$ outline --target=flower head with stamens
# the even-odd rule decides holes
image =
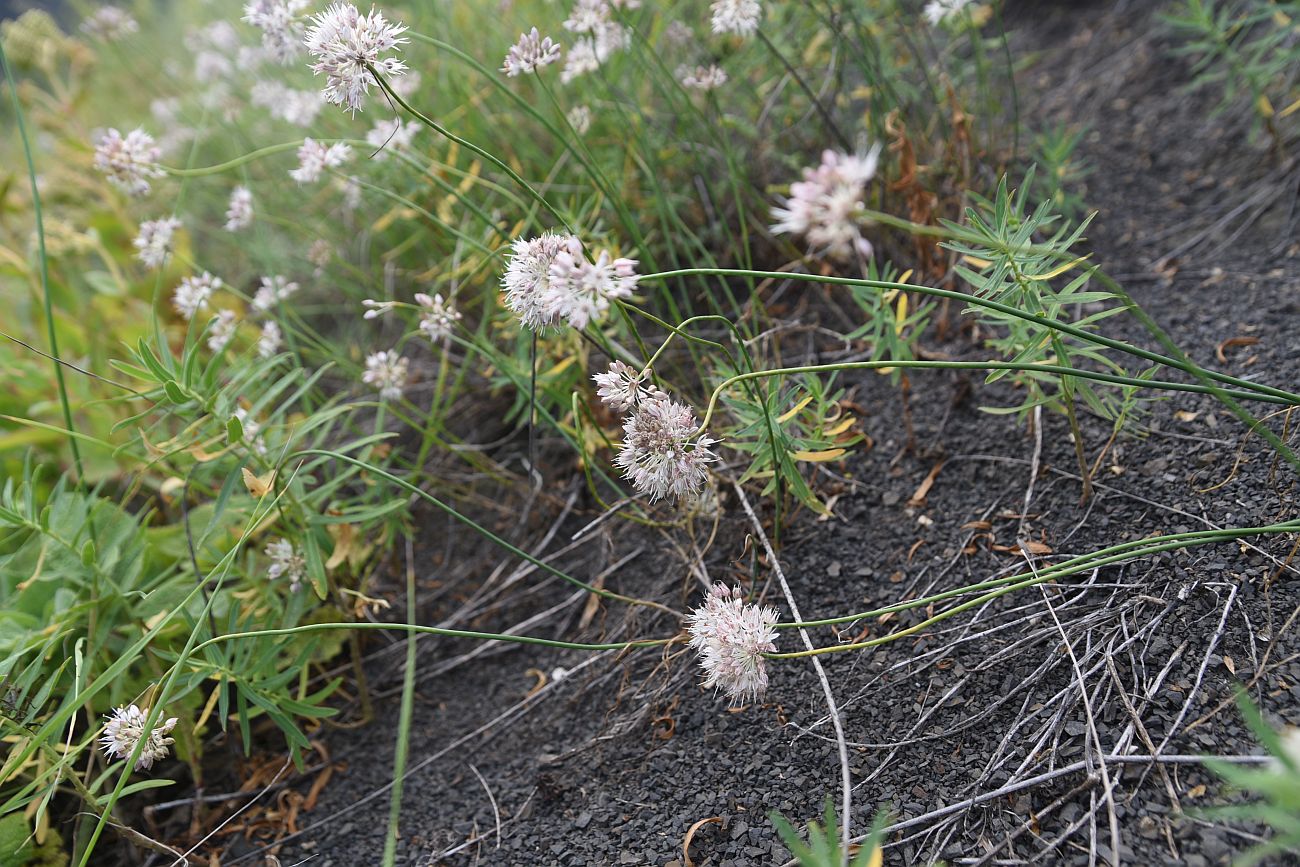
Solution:
[[[282,275],[262,276],[260,286],[250,304],[254,310],[260,312],[265,312],[298,291],[299,286],[296,282],[292,282]]]
[[[875,175],[880,149],[877,145],[865,154],[851,155],[831,150],[824,150],[820,166],[803,169],[803,180],[792,184],[789,196],[783,206],[773,207],[772,216],[777,220],[771,227],[774,233],[802,235],[816,254],[843,260],[851,258],[855,253],[870,257],[872,250],[871,245],[861,233],[859,212],[863,209],[867,183]]]
[[[400,51],[400,46],[410,41],[401,35],[407,28],[403,25],[388,22],[382,14],[372,9],[368,15],[362,15],[352,3],[336,2],[325,11],[314,16],[304,41],[315,61],[311,66],[314,73],[326,75],[326,84],[323,93],[328,102],[341,106],[353,113],[361,109],[362,103],[372,86],[380,86],[371,68],[386,76],[401,75],[408,68],[397,57],[380,57],[390,51]]]
[[[541,68],[557,61],[561,53],[561,46],[548,37],[541,37],[538,28],[533,27],[530,32],[522,34],[517,42],[509,48],[501,69],[509,78],[528,73],[535,73]]]
[[[245,4],[243,20],[262,30],[263,46],[272,57],[284,64],[290,63],[300,50],[300,40],[304,29],[299,17],[308,5],[308,0],[252,0]]]
[[[716,441],[707,435],[698,435],[694,413],[689,406],[673,400],[659,391],[637,402],[624,424],[624,442],[614,462],[619,466],[638,492],[649,496],[652,502],[666,496],[678,501],[695,499],[707,481],[709,464],[718,458],[710,448]]]
[[[257,344],[257,353],[260,358],[267,359],[275,355],[279,349],[282,341],[282,332],[278,323],[272,319],[263,324]]]
[[[536,238],[515,240],[507,260],[507,269],[502,279],[506,306],[520,318],[524,325],[535,331],[558,324],[561,317],[558,311],[552,308],[550,297],[551,267],[559,253],[573,240],[572,236],[547,232]]]
[[[253,219],[253,203],[251,191],[247,187],[237,186],[232,192],[226,213],[225,230],[232,232],[236,232],[248,227]]]
[[[325,169],[342,166],[352,157],[352,151],[349,145],[342,143],[327,145],[309,138],[305,138],[297,153],[299,160],[299,167],[289,172],[289,176],[300,183],[312,183],[318,181]]]
[[[639,278],[635,272],[636,260],[611,257],[607,251],[601,251],[594,262],[586,258],[580,243],[576,238],[571,238],[551,263],[549,277],[548,304],[552,312],[568,321],[570,325],[580,330],[603,315],[609,308],[611,299],[630,297]]]
[[[145,266],[153,268],[159,267],[165,263],[170,253],[170,246],[174,232],[181,227],[181,221],[173,217],[169,217],[142,223],[138,235],[133,243],[137,250],[137,257]]]
[[[691,636],[690,646],[697,651],[704,674],[703,687],[724,690],[733,706],[762,699],[769,683],[764,653],[774,652],[778,635],[774,628],[780,615],[774,608],[745,603],[742,591],[718,582],[711,588],[704,604],[691,612],[687,619],[687,628]]]
[[[762,14],[762,7],[759,0],[715,0],[711,5],[711,26],[714,33],[721,34],[734,34],[747,37],[757,32]]]
[[[149,713],[133,704],[127,707],[117,707],[112,713],[104,727],[100,740],[101,747],[109,758],[128,759],[143,738],[144,743],[136,760],[135,770],[149,770],[156,761],[166,758],[169,745],[174,744],[174,739],[167,736],[178,722],[178,718],[169,718],[146,735],[145,728]]]
[[[362,381],[378,390],[382,400],[395,400],[400,398],[408,378],[409,362],[395,351],[380,351],[367,356],[366,367],[362,375]]]
[[[209,300],[213,293],[224,285],[221,279],[205,271],[200,275],[183,278],[173,294],[173,305],[179,314],[187,320],[191,319],[200,310],[207,308]]]
[[[286,576],[290,580],[289,589],[294,592],[298,591],[306,574],[306,568],[305,559],[291,543],[283,538],[269,544],[265,549],[264,553],[272,560],[267,572],[268,578],[274,581]]]
[[[414,297],[421,308],[420,328],[433,343],[450,336],[456,323],[462,318],[462,314],[447,300],[440,294],[430,295],[423,293],[416,293]]]
[[[592,378],[597,386],[597,395],[604,404],[616,411],[632,410],[639,402],[663,394],[656,389],[647,389],[644,384],[645,378],[640,371],[621,361],[616,360],[610,363],[606,372],[594,374]]]
[[[236,314],[230,310],[221,310],[213,321],[209,333],[207,344],[210,350],[215,353],[221,352],[229,343],[235,333],[238,323]]]
[[[123,136],[117,129],[111,128],[103,134],[96,145],[94,157],[95,168],[105,174],[110,182],[132,196],[139,197],[147,195],[151,187],[148,179],[162,177],[165,173],[157,164],[161,156],[161,149],[156,146],[154,138],[141,128],[135,129]]]

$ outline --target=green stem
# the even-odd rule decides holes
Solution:
[[[406,657],[392,776],[393,782],[390,799],[390,813],[382,860],[383,867],[392,867],[395,863],[404,776],[409,748],[415,689],[415,677],[417,657],[417,633],[407,632]],[[416,615],[416,588],[414,567],[410,559],[410,540],[408,536],[407,541],[408,562],[407,567],[407,625],[415,625]]]
[[[18,95],[17,86],[2,45],[0,45],[0,63],[10,90],[17,126],[23,149],[31,192],[40,264],[40,275],[48,337],[53,358],[58,359],[60,355],[53,311],[41,200],[30,142],[27,132],[23,109]],[[85,475],[81,454],[76,438],[72,434],[75,430],[62,364],[54,360],[54,370],[62,414],[69,436],[69,443],[75,464],[79,484],[85,484]]]
[[[395,92],[386,79],[372,65],[367,64],[370,71],[386,94],[398,105],[412,116],[445,138],[474,153],[486,160],[503,172],[541,206],[551,213],[570,234],[574,233],[564,216],[530,184],[502,160],[483,148],[457,135],[414,108]]]

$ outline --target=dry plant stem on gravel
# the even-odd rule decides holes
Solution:
[[[819,660],[814,655],[812,662],[825,697],[830,718],[835,731],[841,774],[841,853],[848,858],[852,817],[851,813],[852,791],[851,770],[842,720],[831,685]],[[801,619],[797,605],[776,553],[773,549],[760,520],[751,506],[742,486],[737,482],[733,486],[755,533],[760,541],[781,587],[784,596],[796,621]],[[799,632],[801,640],[809,651],[813,650],[813,644],[806,631],[800,627]]]

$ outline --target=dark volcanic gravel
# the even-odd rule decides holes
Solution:
[[[1112,824],[1126,864],[1226,865],[1261,829],[1177,817],[1231,796],[1199,764],[1096,763],[1089,708],[1104,752],[1139,756],[1259,753],[1230,698],[1240,682],[1275,721],[1300,725],[1300,645],[1291,618],[1300,599],[1293,571],[1280,568],[1293,540],[1277,538],[1211,545],[1072,577],[1050,591],[1027,590],[873,651],[823,657],[844,717],[855,787],[854,828],[864,831],[878,806],[891,806],[895,823],[921,818],[890,837],[889,863],[1081,863],[1112,860]],[[839,764],[820,686],[805,660],[775,665],[767,704],[735,710],[699,686],[689,653],[578,654],[424,641],[399,864],[684,865],[683,842],[695,826],[690,855],[698,867],[781,864],[788,858],[766,816],[775,808],[799,824],[815,816],[827,795],[838,799]],[[912,377],[915,448],[907,452],[898,395],[880,375],[848,377],[874,447],[849,463],[833,520],[798,520],[784,539],[781,559],[805,617],[837,614],[986,579],[1024,566],[1008,549],[1018,538],[1038,540],[1058,558],[1157,533],[1268,523],[1296,516],[1295,476],[1212,399],[1183,394],[1149,404],[1144,438],[1119,438],[1102,461],[1094,498],[1083,506],[1064,419],[1043,417],[1041,471],[1024,509],[1035,437],[1013,419],[979,411],[1015,398],[966,375],[939,371]],[[1100,211],[1087,246],[1197,361],[1285,387],[1300,383],[1300,267],[1289,207],[1293,186],[1257,216],[1253,207],[1216,226],[1235,207],[1285,176],[1232,116],[1206,119],[1216,96],[1182,93],[1188,70],[1169,56],[1147,4],[1020,4],[1010,10],[1016,45],[1046,52],[1020,79],[1025,111],[1089,127],[1080,154],[1094,167],[1085,201]],[[400,679],[400,643],[374,666],[378,720],[364,729],[319,732],[334,759],[345,764],[279,854],[282,863],[337,867],[378,863],[386,823]],[[700,581],[665,537],[621,528],[559,558],[589,577],[613,566],[608,585],[684,609],[698,599]],[[587,619],[583,601],[553,582],[502,610],[477,615],[472,628],[504,627],[538,615],[524,630],[539,635],[663,635],[670,619],[605,607]],[[702,561],[712,581],[748,576],[753,565],[742,509],[727,495],[721,533]],[[574,514],[546,546],[539,543],[559,511],[547,505],[523,541],[530,550],[558,552],[591,516]],[[842,638],[876,635],[921,619],[910,611],[889,623],[855,623]],[[1154,346],[1138,323],[1116,316],[1106,333]],[[462,601],[436,592],[420,620],[436,623]],[[1108,425],[1086,418],[1087,452],[1095,459],[1109,436]],[[455,546],[443,521],[430,518],[428,547]],[[923,506],[908,502],[939,462],[943,462]],[[708,526],[675,540],[683,552],[706,542]],[[1086,702],[1057,621],[1083,671]],[[448,669],[449,660],[476,649],[482,657]],[[1204,229],[1202,242],[1181,253],[1176,248]],[[440,576],[420,571],[427,590]]]

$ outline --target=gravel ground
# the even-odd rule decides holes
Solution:
[[[1114,839],[1123,864],[1227,864],[1260,830],[1174,816],[1229,797],[1196,762],[1144,762],[1143,757],[1259,753],[1230,698],[1240,682],[1275,721],[1300,724],[1300,645],[1291,619],[1300,603],[1293,572],[1281,568],[1290,539],[1214,544],[1072,577],[1049,591],[1027,590],[873,651],[824,657],[849,740],[856,830],[885,804],[903,828],[891,835],[887,864],[1115,863]],[[766,703],[737,710],[698,686],[692,657],[680,650],[591,655],[421,641],[416,719],[405,791],[399,864],[686,865],[685,839],[696,867],[783,864],[788,858],[766,816],[776,808],[798,823],[816,816],[825,797],[838,798],[840,765],[819,682],[804,660],[775,665]],[[1294,476],[1213,400],[1185,394],[1150,404],[1144,437],[1119,439],[1106,454],[1092,500],[1083,505],[1064,419],[1046,416],[1036,437],[1013,419],[979,410],[1015,399],[1006,387],[947,371],[913,377],[911,450],[897,393],[881,376],[848,377],[874,447],[852,460],[840,480],[835,519],[797,521],[784,540],[780,558],[804,616],[839,614],[1024,568],[1011,546],[1018,537],[1046,545],[1042,562],[1157,533],[1274,522],[1296,516]],[[1091,126],[1081,153],[1094,167],[1085,200],[1100,211],[1088,242],[1100,261],[1197,361],[1282,386],[1300,382],[1300,256],[1289,211],[1297,175],[1245,140],[1234,118],[1206,119],[1213,97],[1180,92],[1187,70],[1169,58],[1145,4],[1025,4],[1008,11],[1017,45],[1048,47],[1021,79],[1022,98],[1050,117]],[[749,528],[734,496],[723,497],[724,517],[711,547],[708,526],[676,539],[608,526],[574,547],[569,538],[592,517],[576,481],[555,484],[514,538],[622,591],[657,598],[682,611],[698,599],[700,581],[757,576],[773,605],[782,595],[744,537]],[[402,651],[396,642],[371,667],[378,719],[366,728],[317,733],[339,770],[278,853],[281,863],[323,867],[377,863],[387,816]],[[423,622],[439,622],[473,602],[472,628],[520,627],[534,634],[621,637],[671,632],[668,617],[590,608],[560,585],[503,567],[471,586],[448,587],[438,564],[456,562],[464,538],[431,517],[419,565]],[[920,620],[910,611],[887,624],[858,623],[844,637],[876,635]],[[1137,323],[1114,318],[1106,333],[1151,345]],[[1101,453],[1109,426],[1085,418],[1088,453]],[[260,863],[248,848],[232,850],[222,864]],[[927,344],[934,352],[971,352],[957,343]],[[938,467],[923,503],[913,494]],[[513,583],[508,610],[492,604]],[[1040,473],[1030,485],[1035,448],[1041,448]]]

